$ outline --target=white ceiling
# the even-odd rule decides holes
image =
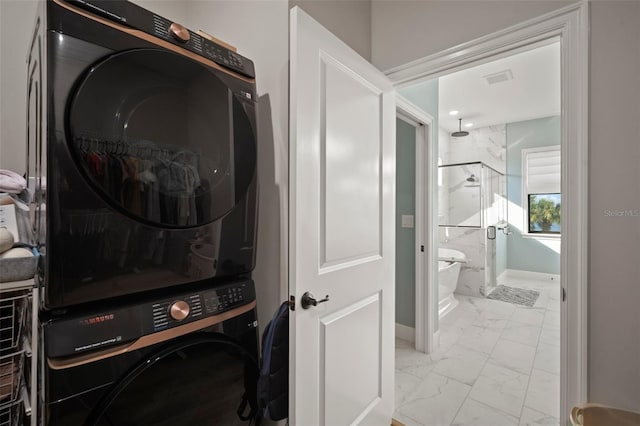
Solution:
[[[458,118],[462,118],[463,130],[471,131],[475,128],[527,120],[560,114],[560,47],[558,42],[448,75],[439,78],[439,125],[449,133],[458,129]],[[490,85],[484,77],[495,73],[511,70],[513,79]],[[450,110],[459,110],[459,115],[454,117],[449,115]],[[465,128],[464,123],[473,122],[472,128]]]

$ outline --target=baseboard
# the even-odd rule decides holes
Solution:
[[[498,279],[498,284],[504,284],[508,278],[516,278],[537,280],[548,281],[553,281],[560,282],[560,275],[554,274],[535,272],[519,270],[512,269],[508,269],[503,273],[502,273]]]
[[[397,338],[413,343],[415,342],[415,328],[407,326],[397,323],[395,323],[395,334]]]

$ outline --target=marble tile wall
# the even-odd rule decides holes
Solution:
[[[485,248],[485,268],[486,266],[484,288],[481,292],[486,296],[497,284],[497,259],[498,253],[497,248],[497,239],[488,239],[487,237]],[[496,238],[501,231],[496,230]]]
[[[444,174],[444,169],[438,169],[438,219],[439,223],[447,223],[448,219],[448,215],[447,211],[449,204],[449,194],[444,189],[449,187],[449,182],[448,175]],[[438,144],[438,166],[449,163],[448,157],[449,143],[449,134],[439,127]]]
[[[445,202],[439,209],[439,226],[468,226],[485,227],[506,222],[507,218],[506,181],[505,177],[492,169],[480,163],[444,166],[440,167],[439,172],[443,185],[439,186],[439,202]]]
[[[445,209],[445,219],[439,222],[440,225],[455,226],[474,226],[478,227],[482,226],[481,182],[482,170],[480,163],[466,165],[441,167],[443,178],[449,183],[442,187],[442,192],[447,193],[448,203]],[[471,182],[467,179],[477,179],[477,181]]]
[[[482,194],[483,200],[482,205],[484,218],[483,226],[490,226],[498,223],[507,221],[507,203],[506,176],[502,175],[488,167],[483,167],[482,190]]]
[[[444,227],[440,227],[440,247],[458,250],[464,253],[468,261],[461,266],[456,293],[469,296],[484,297],[486,293],[486,230],[482,228],[478,229],[474,228]]]
[[[506,124],[490,126],[469,130],[470,134],[468,136],[459,138],[451,137],[449,139],[447,164],[452,164],[481,161],[493,168],[504,174],[506,173]]]

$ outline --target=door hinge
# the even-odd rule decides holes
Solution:
[[[295,297],[294,295],[290,295],[289,302],[288,300],[289,308],[291,311],[295,311]]]
[[[563,302],[566,301],[566,291],[564,287],[561,289],[562,299]]]
[[[421,245],[420,247],[420,251],[423,252],[424,252],[424,245]]]

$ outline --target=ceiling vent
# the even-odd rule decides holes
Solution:
[[[487,83],[490,85],[499,83],[513,79],[513,75],[511,70],[509,69],[507,70],[506,70],[484,76],[483,78],[486,79]]]

